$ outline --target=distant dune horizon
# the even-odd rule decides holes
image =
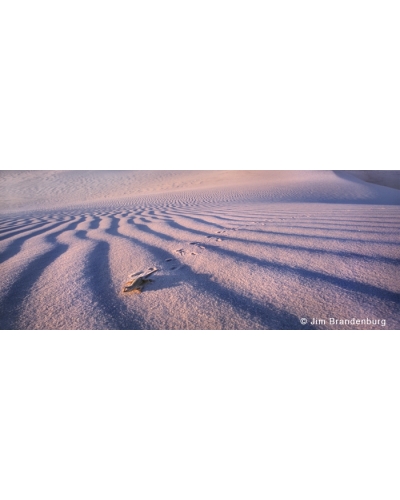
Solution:
[[[400,171],[335,171],[227,170],[216,171],[204,170],[153,170],[149,171],[131,170],[87,170],[54,171],[49,170],[17,171],[0,171],[0,212],[79,205],[86,204],[107,203],[113,200],[128,201],[132,199],[175,193],[182,195],[193,191],[200,196],[205,195],[200,192],[218,191],[233,196],[244,198],[255,198],[267,201],[292,202],[333,202],[376,203],[399,204]]]

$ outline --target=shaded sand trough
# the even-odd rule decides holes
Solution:
[[[369,182],[346,172],[111,172],[24,172],[1,172],[0,262],[2,281],[0,292],[0,324],[2,329],[206,329],[400,328],[400,323],[400,198],[398,190]],[[385,325],[330,326],[328,318],[385,320]],[[124,286],[143,276],[142,293],[123,293]],[[326,320],[310,326],[312,318]],[[304,327],[300,322],[300,317],[309,320]],[[155,269],[150,282],[145,277]]]

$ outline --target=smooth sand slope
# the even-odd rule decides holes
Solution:
[[[208,329],[400,328],[400,191],[371,181],[348,172],[198,171],[111,171],[4,172],[0,172],[0,265],[2,280],[0,291],[0,325],[2,329]],[[151,272],[152,282],[143,283],[142,293],[122,293],[125,284]],[[360,320],[366,323],[345,325],[328,323],[330,318],[337,320]],[[302,325],[299,318],[307,318],[308,324]],[[366,321],[381,321],[377,326]]]

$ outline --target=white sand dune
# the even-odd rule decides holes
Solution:
[[[392,173],[375,182],[370,174],[323,171],[44,171],[2,171],[0,175],[0,261],[2,281],[0,292],[0,327],[15,329],[180,329],[399,328],[400,324],[400,191],[380,184],[390,184]],[[122,288],[127,279],[154,267],[158,269],[141,294],[122,294]],[[362,320],[366,323],[344,325],[329,324],[329,318]],[[312,318],[326,320],[312,326]],[[300,317],[309,320],[305,326],[300,323]]]
[[[367,182],[372,174],[367,171],[355,173],[323,171],[2,171],[0,175],[0,209],[2,213],[16,210],[65,208],[70,207],[124,206],[131,202],[156,203],[161,200],[173,204],[185,200],[195,204],[202,200],[210,202],[241,200],[285,202],[358,203],[374,203],[399,204],[399,192],[395,189],[388,189]],[[396,183],[395,173],[390,171],[387,175],[375,174],[374,178]]]

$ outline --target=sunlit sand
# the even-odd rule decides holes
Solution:
[[[6,329],[335,329],[400,328],[400,191],[394,188],[398,183],[398,172],[362,173],[318,171],[4,171],[0,173],[0,265],[2,280],[0,291],[0,327]]]

